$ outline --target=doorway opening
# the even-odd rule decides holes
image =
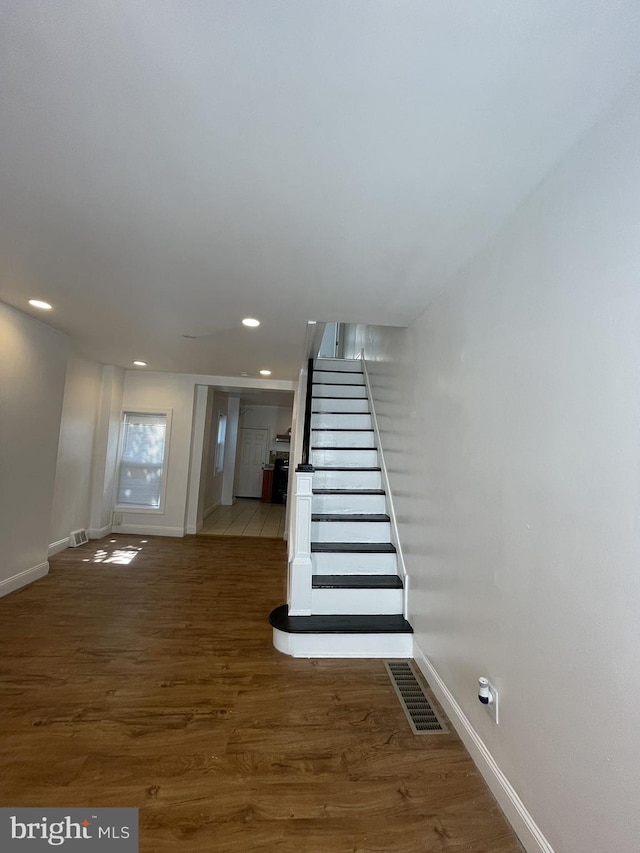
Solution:
[[[207,535],[283,537],[288,487],[288,462],[293,411],[293,391],[207,386],[202,386],[196,396],[196,417],[194,423],[192,470],[193,482],[187,526],[188,532]]]

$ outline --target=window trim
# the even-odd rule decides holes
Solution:
[[[214,465],[214,476],[222,474],[224,470],[226,451],[227,429],[228,422],[227,413],[222,411],[218,410],[216,438]],[[220,442],[220,428],[224,424],[224,436]]]
[[[142,514],[165,515],[166,495],[169,465],[171,430],[173,409],[168,408],[131,407],[120,411],[120,419],[118,449],[115,468],[114,487],[114,502],[113,511],[124,514]],[[160,503],[158,508],[132,504],[118,504],[117,500],[120,478],[120,470],[125,441],[125,419],[126,415],[151,415],[162,416],[166,418],[165,440],[160,493]]]

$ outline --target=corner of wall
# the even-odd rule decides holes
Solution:
[[[100,539],[112,533],[112,526],[113,525],[109,524],[100,528],[90,528],[88,531],[88,535],[90,539]]]
[[[1,581],[0,582],[0,597],[5,596],[47,575],[49,571],[49,562],[44,562],[14,575]]]

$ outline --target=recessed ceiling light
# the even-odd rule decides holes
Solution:
[[[42,310],[52,310],[52,305],[44,301],[35,299],[30,299],[28,303],[32,306]]]
[[[142,367],[147,366],[147,362],[140,360],[134,360],[133,363],[135,366],[139,366]]]
[[[254,318],[246,318],[242,320],[243,325],[250,327],[257,327],[260,325],[260,321]]]
[[[267,376],[271,375],[271,371],[266,369],[264,369],[259,371],[262,376]]]
[[[316,325],[317,321],[313,320],[309,320],[308,323],[308,325]]]

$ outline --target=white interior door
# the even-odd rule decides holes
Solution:
[[[236,492],[238,497],[261,497],[262,493],[263,464],[267,461],[268,453],[268,430],[259,428],[240,428],[240,451],[238,480]]]

